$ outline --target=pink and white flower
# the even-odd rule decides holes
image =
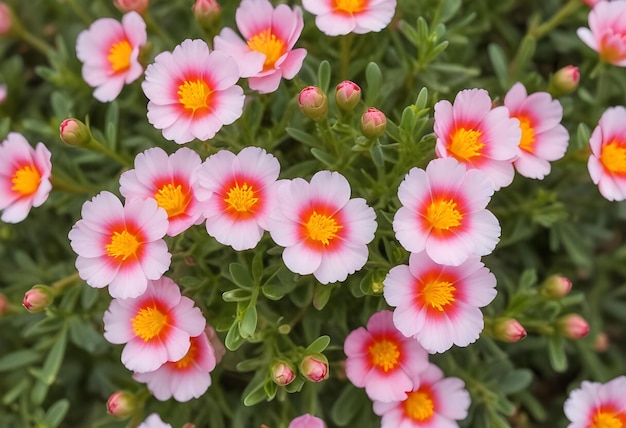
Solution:
[[[436,103],[434,109],[434,130],[437,140],[435,149],[438,157],[443,158],[453,157],[459,162],[465,164],[468,169],[478,169],[486,173],[492,181],[495,190],[508,186],[514,178],[514,170],[512,162],[518,154],[518,148],[521,138],[521,132],[518,120],[509,117],[508,109],[503,106],[492,108],[492,101],[487,91],[480,89],[468,89],[458,93],[453,104],[446,100],[442,100]]]
[[[472,256],[459,266],[448,266],[440,265],[432,261],[425,252],[410,254],[409,265],[402,265],[392,268],[383,282],[385,299],[389,305],[394,307],[393,320],[395,327],[404,335],[408,337],[414,336],[425,349],[431,353],[447,351],[453,344],[464,347],[477,340],[484,326],[483,316],[479,308],[488,305],[496,296],[496,278],[480,261],[479,257]]]
[[[39,207],[46,201],[52,188],[50,180],[52,167],[51,162],[51,153],[43,143],[38,143],[34,149],[20,133],[11,132],[0,145],[0,208],[3,212],[0,218],[3,222],[12,223],[18,223],[26,218],[32,207]]]
[[[626,19],[626,3],[619,1],[607,2],[609,1],[603,1],[594,5],[588,16],[589,28],[582,27],[577,30],[577,34],[582,41],[599,54],[601,60],[614,65],[623,67],[626,66],[626,27],[624,23]]]
[[[272,93],[278,88],[282,78],[291,79],[297,74],[307,53],[303,48],[293,49],[303,29],[303,20],[301,8],[296,6],[292,9],[286,5],[282,4],[274,8],[268,0],[242,0],[236,12],[236,20],[237,26],[244,39],[243,41],[231,28],[224,28],[214,40],[215,49],[231,55],[237,63],[242,77],[247,78],[250,88],[261,93]]]
[[[210,51],[205,41],[186,39],[171,52],[163,52],[155,57],[154,63],[147,67],[142,88],[148,99],[148,121],[157,129],[162,130],[164,137],[179,144],[190,142],[195,138],[204,141],[213,137],[225,125],[231,124],[241,116],[245,97],[242,88],[236,85],[240,76],[237,65],[233,59],[224,52]]]
[[[94,288],[102,288],[108,285],[111,297],[124,299],[137,297],[144,293],[149,280],[159,279],[170,266],[171,255],[163,238],[168,228],[167,213],[157,205],[156,201],[135,199],[124,204],[111,192],[103,191],[91,200],[84,203],[82,209],[82,217],[73,227],[69,233],[70,245],[77,254],[76,267],[81,278]]]
[[[203,202],[207,233],[222,244],[232,246],[236,251],[254,248],[261,239],[263,234],[269,227],[269,217],[274,205],[275,196],[273,188],[280,172],[280,165],[277,159],[263,149],[256,147],[245,147],[238,155],[226,150],[222,150],[208,158],[198,169],[196,191],[197,197]]]
[[[588,170],[593,181],[598,187],[601,194],[608,200],[619,201],[626,199],[626,107],[616,106],[607,109],[600,118],[598,126],[593,130],[590,140],[591,154],[588,161]]]
[[[170,424],[163,422],[160,418],[158,414],[154,413],[148,416],[137,428],[173,428]]]
[[[370,32],[379,32],[389,24],[394,16],[396,5],[396,0],[303,0],[303,5],[304,9],[317,16],[315,22],[318,28],[324,33],[330,36],[344,35],[350,33],[362,34]]]
[[[164,401],[173,397],[176,401],[185,402],[198,397],[205,393],[211,383],[210,372],[216,367],[216,356],[205,331],[198,336],[191,337],[189,350],[180,360],[167,362],[154,371],[142,373],[136,373],[132,376],[136,381],[146,383],[149,389],[158,400]]]
[[[420,374],[412,390],[407,394],[407,398],[402,401],[388,402],[374,401],[373,406],[374,412],[382,417],[381,428],[447,428],[458,427],[457,420],[466,419],[471,401],[470,395],[464,387],[464,383],[461,379],[454,377],[444,377],[443,372],[433,364],[429,364],[428,368]]]
[[[324,284],[345,280],[347,276],[362,268],[366,263],[368,256],[367,244],[374,238],[374,233],[377,227],[374,210],[361,198],[350,199],[350,186],[346,178],[337,172],[321,171],[312,176],[310,183],[301,178],[282,181],[277,188],[277,209],[272,211],[269,230],[272,238],[278,245],[285,247],[282,258],[288,269],[299,274],[313,274],[317,280]]]
[[[458,266],[471,256],[482,256],[491,253],[499,240],[500,228],[498,221],[492,213],[485,209],[494,191],[487,176],[481,171],[473,169],[467,170],[464,165],[451,158],[432,160],[425,170],[412,168],[400,185],[398,195],[402,206],[394,215],[393,226],[397,239],[407,251],[418,253],[425,250],[429,257],[438,264]]]
[[[81,32],[77,37],[76,53],[79,60],[83,63],[82,72],[83,78],[90,86],[95,87],[94,98],[102,102],[112,101],[118,96],[124,85],[133,82],[143,74],[143,68],[138,59],[140,48],[147,43],[146,25],[140,15],[133,11],[124,15],[121,23],[111,18],[102,18],[95,21],[88,29]]]
[[[558,100],[553,100],[548,92],[538,92],[528,95],[523,83],[516,83],[507,93],[504,100],[504,105],[509,109],[510,117],[518,119],[521,132],[518,155],[513,163],[518,173],[529,178],[542,179],[551,172],[550,162],[555,161],[562,158],[566,152],[569,140],[569,134],[564,126],[560,124],[563,113],[562,106]]]
[[[368,321],[366,328],[361,327],[351,332],[347,337],[344,343],[344,351],[347,356],[345,364],[347,378],[357,387],[364,388],[370,399],[385,402],[404,400],[414,386],[414,378],[426,369],[428,365],[428,356],[425,350],[414,339],[403,336],[394,325],[391,311],[381,311],[372,315]]]
[[[567,428],[592,428],[615,427],[626,427],[626,376],[619,376],[604,384],[596,382],[583,381],[580,388],[573,390],[570,394],[564,405],[564,412],[570,423]]]
[[[159,280],[149,282],[145,292],[140,297],[123,299],[113,299],[104,315],[104,337],[112,344],[125,344],[121,357],[122,363],[130,370],[140,373],[155,371],[166,362],[177,362],[187,355],[191,347],[190,338],[203,334],[206,322],[200,310],[194,306],[194,302],[181,294],[178,285],[172,280],[163,276]]]
[[[323,420],[319,418],[307,413],[307,414],[302,415],[295,418],[289,424],[288,428],[325,428],[326,426]]]
[[[196,152],[187,148],[182,148],[169,156],[162,148],[153,147],[137,155],[135,159],[135,168],[124,172],[120,178],[120,192],[127,200],[136,199],[154,199],[159,207],[163,208],[168,216],[169,226],[167,232],[168,236],[174,236],[184,231],[192,225],[201,222],[202,206],[196,197],[193,187],[196,177],[196,172],[202,161]]]

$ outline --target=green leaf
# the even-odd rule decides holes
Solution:
[[[81,302],[81,306],[83,310],[88,310],[92,308],[94,304],[98,301],[99,293],[98,289],[86,286],[82,287]]]
[[[224,292],[222,295],[222,299],[226,302],[235,302],[246,301],[251,298],[251,291],[243,289],[234,289]]]
[[[360,410],[362,406],[360,401],[360,394],[356,391],[354,386],[350,384],[347,384],[342,391],[331,409],[331,419],[339,426],[347,426]]]
[[[311,154],[320,161],[324,164],[329,167],[334,165],[336,160],[334,156],[330,154],[325,151],[315,148],[311,148]]]
[[[377,142],[370,147],[370,153],[373,162],[376,167],[381,168],[384,166],[384,157],[381,146],[378,142]]]
[[[247,406],[251,406],[260,402],[266,399],[266,394],[264,388],[265,383],[267,379],[267,375],[265,371],[258,371],[246,387],[243,392],[243,403]]]
[[[326,59],[320,63],[318,70],[318,85],[322,92],[327,93],[329,88],[330,81],[331,75],[331,68],[330,64]]]
[[[29,377],[24,377],[10,389],[6,392],[2,398],[2,402],[4,405],[8,405],[12,403],[30,386],[31,381]]]
[[[374,62],[370,62],[367,66],[365,71],[366,75],[367,91],[365,102],[366,106],[372,106],[375,102],[377,97],[379,96],[382,83],[382,74],[380,69],[378,65]]]
[[[41,372],[43,382],[50,386],[55,380],[63,359],[66,348],[67,336],[67,329],[63,327],[44,362]]]
[[[105,134],[106,142],[110,148],[116,147],[117,143],[117,134],[119,118],[119,109],[117,101],[110,102],[109,109],[107,109],[105,121]]]
[[[250,289],[254,287],[254,282],[252,277],[247,267],[240,263],[234,262],[229,265],[229,270],[231,277],[232,281],[238,286],[245,289]]]
[[[522,390],[529,386],[532,381],[533,377],[532,372],[528,369],[516,369],[509,372],[501,378],[499,384],[500,388],[500,392],[504,394],[511,394]]]
[[[268,400],[272,400],[275,396],[277,391],[277,384],[273,381],[271,379],[267,379],[264,385],[264,391]]]
[[[320,145],[320,140],[316,138],[312,135],[299,129],[295,128],[289,128],[288,126],[285,130],[289,136],[302,143],[312,147],[316,147]]]
[[[21,367],[30,365],[36,362],[41,358],[40,354],[33,350],[27,349],[22,349],[3,356],[0,359],[0,372],[11,371]]]
[[[295,288],[297,284],[295,281],[288,283],[281,282],[265,284],[262,288],[262,292],[268,299],[273,300],[279,300],[281,299]]]
[[[428,100],[428,89],[424,86],[420,91],[416,100],[415,105],[416,106],[418,110],[422,110],[426,108]]]
[[[229,350],[233,351],[239,348],[245,341],[245,339],[241,337],[239,330],[239,322],[234,322],[229,329],[227,334],[225,338],[225,345]]]
[[[260,284],[263,274],[263,252],[257,251],[254,256],[252,262],[252,274],[255,284]]]
[[[537,280],[537,275],[536,270],[532,268],[527,268],[529,269],[524,270],[520,278],[519,283],[519,289],[526,289],[531,287],[536,284]]]
[[[53,404],[46,413],[45,420],[49,428],[54,428],[58,427],[64,418],[66,414],[69,409],[69,401],[66,399],[61,399]]]
[[[564,340],[561,335],[555,334],[549,338],[548,347],[549,357],[550,363],[553,369],[557,372],[564,372],[567,368],[567,360],[564,348]]]
[[[102,347],[106,347],[106,343],[102,337],[102,334],[96,330],[92,323],[86,320],[81,319],[77,316],[70,317],[69,326],[69,333],[71,341],[77,346],[91,353]]]
[[[306,349],[305,351],[307,354],[318,353],[322,353],[327,347],[330,343],[330,337],[326,335],[323,335],[314,340]]]
[[[313,305],[317,310],[321,310],[325,307],[329,300],[332,293],[333,286],[328,285],[323,285],[317,284],[314,288]]]
[[[508,89],[508,69],[506,56],[502,48],[498,45],[494,43],[490,43],[488,47],[488,54],[497,77],[500,85],[502,89]]]
[[[257,313],[256,306],[249,306],[245,311],[242,319],[239,325],[239,330],[240,334],[243,338],[247,338],[253,335],[256,329],[257,323]]]

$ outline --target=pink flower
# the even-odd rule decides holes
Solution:
[[[517,82],[507,93],[504,100],[504,105],[509,109],[510,117],[518,119],[521,132],[518,155],[513,163],[518,173],[529,178],[541,179],[550,173],[550,162],[560,159],[564,156],[569,140],[569,133],[560,123],[563,113],[562,106],[558,100],[553,100],[548,92],[538,92],[528,95],[524,85]]]
[[[573,390],[570,394],[564,405],[564,412],[567,418],[571,422],[567,428],[592,428],[615,427],[626,427],[626,376],[619,376],[604,384],[596,382],[583,381],[580,388]]]
[[[38,143],[34,150],[21,134],[11,132],[0,145],[0,208],[3,212],[0,218],[3,222],[12,223],[18,223],[25,219],[29,213],[31,208],[41,206],[47,199],[52,187],[50,180],[51,174],[51,153],[42,142]]]
[[[233,57],[237,63],[242,77],[247,78],[250,88],[261,93],[267,93],[274,92],[278,87],[282,78],[291,79],[297,74],[307,53],[304,48],[292,49],[304,28],[301,8],[296,6],[292,9],[285,5],[278,5],[275,9],[268,0],[242,0],[236,12],[236,20],[237,26],[245,41],[240,38],[231,28],[224,28],[214,40],[215,49],[227,53]]]
[[[250,249],[255,247],[268,227],[269,215],[274,206],[274,196],[273,187],[279,175],[280,165],[277,159],[263,149],[256,147],[246,147],[237,156],[225,149],[209,157],[200,167],[197,173],[196,195],[203,202],[207,233],[222,244],[231,246],[236,250]]]
[[[588,161],[588,170],[593,181],[598,187],[601,194],[608,200],[621,201],[626,198],[626,107],[616,106],[607,109],[600,118],[599,123],[592,133],[590,140],[591,154]]]
[[[104,315],[104,337],[112,344],[126,344],[122,352],[121,361],[128,369],[141,373],[153,371],[168,361],[176,362],[182,359],[191,348],[190,339],[203,333],[206,322],[200,310],[194,306],[194,301],[181,295],[180,290],[176,283],[167,277],[162,277],[155,281],[149,281],[145,292],[137,298],[113,299]]]
[[[435,104],[434,123],[434,130],[437,140],[435,149],[438,156],[442,158],[452,157],[464,164],[469,169],[479,169],[486,173],[492,181],[495,190],[507,186],[512,182],[514,175],[514,170],[512,162],[518,153],[518,146],[521,140],[521,132],[518,120],[509,118],[508,108],[501,106],[492,109],[492,102],[487,91],[480,89],[468,89],[458,93],[453,104],[446,100],[439,101]]]
[[[214,137],[221,127],[232,123],[241,116],[245,97],[242,88],[236,85],[240,75],[235,61],[223,52],[211,52],[204,41],[186,39],[171,52],[163,52],[155,57],[154,63],[147,67],[142,88],[148,99],[148,121],[157,129],[161,129],[165,138],[180,144],[189,142],[196,138],[203,141]]]
[[[414,339],[403,336],[394,325],[391,311],[381,311],[372,315],[368,321],[367,328],[361,327],[351,332],[347,337],[344,344],[344,351],[347,356],[345,364],[347,377],[357,387],[364,388],[370,399],[385,402],[406,400],[407,394],[414,386],[413,378],[425,370],[428,364],[427,352]]]
[[[410,254],[409,265],[402,265],[392,268],[384,281],[384,298],[390,306],[396,307],[393,313],[393,321],[397,329],[406,336],[414,336],[428,352],[444,352],[454,344],[464,347],[475,341],[484,327],[483,317],[479,308],[488,305],[496,296],[496,278],[480,261],[477,256],[470,257],[459,266],[443,266],[432,261],[425,252]]]
[[[321,171],[313,176],[310,183],[300,178],[281,182],[277,189],[277,208],[272,213],[269,230],[273,240],[279,245],[286,247],[282,257],[287,268],[298,274],[313,274],[317,280],[324,284],[345,280],[347,276],[362,268],[366,263],[368,256],[367,244],[373,239],[376,228],[375,211],[361,198],[350,199],[350,186],[346,178],[337,172]]]
[[[181,358],[174,362],[167,362],[154,371],[142,373],[136,373],[132,376],[136,381],[146,383],[149,389],[158,400],[164,401],[173,397],[176,401],[183,402],[199,397],[206,392],[211,383],[210,372],[216,367],[216,358],[206,333],[202,332],[199,336],[191,338],[188,352]]]
[[[193,187],[196,177],[196,172],[202,163],[198,154],[189,148],[181,148],[169,157],[163,149],[155,147],[138,154],[135,159],[135,168],[124,172],[120,178],[120,192],[127,200],[138,199],[144,200],[149,199],[155,200],[158,206],[164,209],[168,216],[169,226],[167,232],[169,236],[174,236],[184,231],[192,225],[201,222],[202,206],[196,197]]]
[[[172,426],[171,425],[166,423],[161,420],[158,414],[154,413],[153,413],[146,418],[137,428],[172,428]]]
[[[468,170],[454,159],[433,159],[425,170],[412,168],[398,188],[398,196],[403,206],[396,212],[393,222],[393,228],[399,241],[406,250],[417,253],[425,250],[429,257],[438,264],[459,266],[472,255],[481,256],[491,253],[499,239],[500,227],[497,218],[485,208],[494,192],[488,178],[483,172],[476,170]]]
[[[619,1],[609,2],[603,1],[597,3],[590,12],[588,18],[589,24],[589,28],[582,27],[577,30],[577,34],[582,41],[598,53],[602,61],[619,66],[626,66],[626,26],[623,24],[626,19],[626,3]]]
[[[303,0],[303,7],[309,12],[316,15],[316,25],[321,31],[330,36],[343,35],[350,33],[362,34],[370,32],[378,32],[387,26],[390,22],[395,12],[396,4],[396,0]]]
[[[469,393],[464,387],[464,383],[461,379],[454,377],[444,377],[442,371],[433,364],[429,364],[428,368],[419,375],[419,380],[403,401],[388,402],[374,401],[373,406],[374,412],[382,417],[381,428],[449,428],[459,426],[453,421],[466,419],[471,401]]]
[[[144,293],[149,280],[159,279],[170,266],[171,255],[163,238],[168,228],[167,214],[163,209],[159,208],[155,200],[129,200],[124,207],[116,196],[109,192],[103,191],[91,200],[84,203],[82,209],[82,219],[77,222],[69,233],[70,244],[77,255],[76,266],[80,276],[91,287],[102,288],[109,284],[109,292],[112,297],[124,299],[137,297]]]
[[[143,69],[138,60],[140,48],[147,42],[146,24],[137,12],[129,12],[123,16],[121,23],[111,18],[102,18],[95,21],[88,29],[83,31],[78,35],[76,49],[78,59],[83,63],[82,74],[86,83],[95,88],[94,98],[102,102],[112,101],[118,96],[125,84],[133,82],[142,75]]]
[[[305,414],[300,416],[293,419],[289,424],[288,428],[325,428],[326,426],[323,420],[310,414]]]

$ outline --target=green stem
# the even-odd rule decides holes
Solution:
[[[351,59],[351,49],[353,37],[352,38],[353,34],[349,34],[344,36],[341,36],[340,41],[340,79],[344,80],[348,79],[348,75],[349,67]]]
[[[128,167],[132,167],[132,161],[107,147],[92,136],[90,140],[85,147],[101,153],[107,156],[123,165]]]
[[[98,190],[80,184],[69,181],[64,177],[60,177],[59,175],[52,175],[50,179],[54,190],[66,192],[70,193],[85,194],[90,194],[95,192]]]
[[[44,55],[49,56],[54,52],[54,48],[42,39],[34,35],[27,30],[16,18],[13,22],[14,22],[14,34],[18,36],[18,37]]]
[[[88,14],[86,10],[74,0],[66,0],[70,7],[78,17],[82,20],[85,25],[90,26],[93,21],[92,17]]]
[[[51,286],[55,291],[59,292],[63,290],[80,279],[79,273],[77,272],[76,272],[72,274],[55,282],[51,284]]]
[[[540,25],[529,29],[528,33],[538,39],[543,37],[559,25],[560,25],[562,21],[578,10],[578,8],[582,6],[582,2],[579,0],[569,0],[560,10],[547,21]]]
[[[170,36],[162,30],[162,29],[156,22],[150,13],[147,10],[143,15],[144,20],[149,31],[154,33],[163,39],[168,45],[173,46],[176,44]]]

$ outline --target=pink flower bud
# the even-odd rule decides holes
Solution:
[[[1,316],[7,313],[9,309],[10,305],[8,299],[5,295],[0,293],[0,316]]]
[[[568,65],[560,69],[552,75],[549,84],[549,92],[554,96],[566,95],[575,91],[578,87],[580,79],[580,75],[578,67],[572,65]]]
[[[0,36],[3,36],[9,34],[13,27],[13,14],[11,8],[4,2],[0,2]]]
[[[557,320],[557,328],[560,333],[567,338],[575,340],[581,339],[585,337],[589,332],[590,328],[588,323],[583,317],[578,314],[569,314],[561,317]]]
[[[29,312],[34,313],[40,312],[47,308],[51,304],[54,298],[53,290],[49,286],[43,285],[36,285],[26,292],[23,299],[22,304]]]
[[[545,280],[542,284],[540,289],[542,294],[546,297],[552,299],[559,299],[565,297],[571,291],[572,285],[571,281],[567,278],[563,276],[559,275],[552,275]]]
[[[495,321],[493,329],[494,337],[499,340],[505,342],[510,343],[514,343],[519,341],[527,336],[527,333],[523,326],[514,318],[500,318]]]
[[[68,118],[63,121],[60,126],[60,137],[66,144],[74,146],[86,146],[91,140],[91,134],[87,126],[82,122],[74,118]]]
[[[129,392],[125,391],[117,391],[111,395],[107,401],[107,413],[114,416],[121,418],[125,418],[133,414],[136,407],[136,397]]]
[[[298,100],[299,107],[302,113],[307,117],[315,121],[319,121],[326,118],[328,102],[326,94],[322,92],[320,88],[313,86],[308,86],[299,93]]]
[[[304,414],[292,420],[287,428],[325,428],[326,426],[323,420],[319,418],[309,414]]]
[[[282,360],[277,360],[274,364],[270,370],[272,379],[276,384],[280,386],[284,386],[288,385],[295,379],[296,375],[295,370],[291,364],[287,362]]]
[[[142,14],[146,11],[149,5],[149,0],[113,0],[114,5],[120,12],[125,13],[132,11]]]
[[[350,111],[354,109],[360,100],[361,98],[361,88],[355,83],[351,81],[344,81],[337,85],[335,96],[336,103],[339,108],[346,111]]]
[[[305,357],[300,364],[300,371],[307,380],[314,382],[321,382],[329,377],[328,362],[327,358],[323,354],[317,353]]]
[[[386,116],[379,110],[370,106],[366,111],[361,117],[360,128],[363,135],[370,140],[374,140],[380,137],[384,133],[386,126]]]
[[[192,11],[197,20],[203,28],[210,28],[216,24],[219,20],[221,16],[221,8],[216,0],[196,0],[192,7]]]
[[[582,2],[586,4],[590,7],[594,7],[597,4],[606,0],[582,0]]]

